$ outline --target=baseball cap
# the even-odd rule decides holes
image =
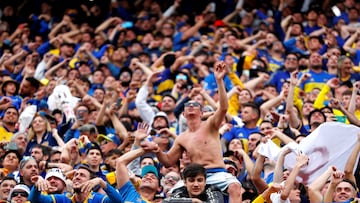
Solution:
[[[28,196],[30,194],[30,190],[29,187],[23,184],[19,184],[17,185],[11,190],[9,195],[8,197],[8,201],[11,201],[11,197],[14,192],[17,191],[21,190],[22,191],[26,192]]]
[[[128,110],[132,110],[136,108],[136,106],[135,102],[130,102],[128,106]]]
[[[113,142],[117,145],[120,145],[121,142],[119,138],[115,135],[111,133],[106,135],[100,134],[97,136],[97,140],[100,144],[103,140],[111,141],[109,142]]]
[[[156,167],[151,165],[147,165],[142,168],[141,177],[144,177],[146,174],[151,173],[153,173],[159,180],[159,177],[158,172]]]
[[[66,183],[66,179],[65,177],[59,168],[52,168],[48,170],[45,177],[46,180],[51,177],[56,177],[63,181],[65,183]]]
[[[167,124],[168,128],[170,123],[168,118],[165,112],[161,111],[157,113],[156,114],[153,119],[154,120],[158,117],[162,117],[166,119]]]

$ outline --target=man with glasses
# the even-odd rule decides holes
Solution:
[[[71,139],[74,138],[79,138],[80,136],[80,132],[79,128],[83,127],[84,125],[89,124],[89,107],[84,104],[79,104],[75,110],[76,120],[75,122],[71,124],[71,128],[68,130],[66,132],[64,136],[64,141],[67,142]],[[96,140],[92,140],[90,141],[94,141]]]
[[[216,185],[223,191],[227,191],[230,198],[230,203],[241,202],[241,185],[237,179],[226,171],[223,159],[218,130],[223,122],[228,108],[228,104],[224,82],[223,80],[227,72],[226,64],[223,62],[216,62],[214,66],[214,74],[218,86],[219,96],[219,107],[212,116],[211,116],[204,122],[201,118],[203,113],[201,106],[198,102],[191,100],[185,104],[185,108],[183,114],[187,121],[188,130],[186,131],[176,138],[172,147],[167,153],[162,152],[159,147],[159,146],[152,142],[145,142],[142,144],[145,150],[151,150],[156,153],[159,160],[163,165],[168,166],[174,165],[181,157],[183,150],[187,152],[192,162],[200,164],[207,169],[207,183]]]
[[[29,187],[23,184],[18,184],[20,185],[16,185],[11,191],[8,200],[10,202],[22,203],[26,203],[28,201],[28,197],[30,192]]]
[[[298,56],[294,53],[288,53],[285,59],[284,65],[284,69],[276,71],[272,76],[269,82],[269,84],[274,85],[276,88],[278,93],[280,93],[282,88],[283,82],[289,79],[292,72],[298,69],[299,65],[298,60]]]

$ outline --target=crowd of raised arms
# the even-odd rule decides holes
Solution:
[[[360,182],[360,169],[357,165],[360,148],[360,44],[360,0],[204,0],[200,1],[178,0],[40,0],[20,1],[0,0],[0,202],[19,203],[103,203],[128,202],[165,203],[218,203],[263,202],[282,203],[357,202]]]

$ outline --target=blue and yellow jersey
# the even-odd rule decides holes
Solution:
[[[311,70],[306,70],[308,71],[301,72],[301,74],[308,73],[312,74],[311,75],[311,77],[305,81],[300,85],[301,89],[303,89],[305,93],[309,93],[310,92],[314,89],[317,88],[321,90],[326,84],[328,80],[334,77],[334,76],[324,71],[317,73]],[[298,76],[301,77],[301,75]]]

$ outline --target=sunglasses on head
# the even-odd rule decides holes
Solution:
[[[194,107],[200,107],[200,103],[195,101],[195,103],[193,100],[192,102],[188,102],[183,105],[186,107],[188,107],[192,105]]]
[[[28,194],[26,192],[22,191],[16,191],[12,193],[11,197],[15,197],[19,195],[23,197],[28,197]]]

